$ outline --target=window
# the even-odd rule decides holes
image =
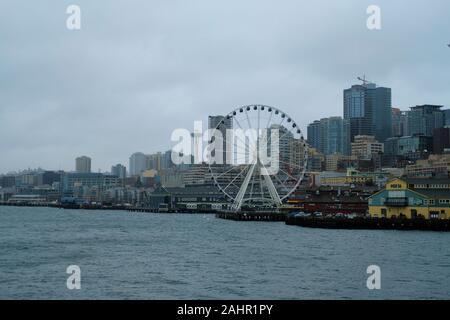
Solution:
[[[431,211],[430,214],[430,219],[439,219],[439,212],[437,211]]]

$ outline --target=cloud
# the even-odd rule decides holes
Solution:
[[[0,172],[38,166],[50,169],[73,169],[74,157],[85,153],[93,158],[93,167],[108,170],[113,163],[126,163],[130,154],[136,151],[148,153],[170,149],[170,134],[174,128],[192,128],[194,120],[205,120],[209,114],[227,113],[239,105],[254,103],[274,105],[288,112],[304,129],[309,122],[322,117],[342,114],[342,90],[356,82],[356,77],[363,74],[380,85],[393,87],[393,105],[404,108],[421,103],[449,104],[450,55],[444,31],[450,30],[450,22],[446,16],[450,8],[447,0],[417,1],[377,1],[382,10],[382,31],[369,31],[366,27],[366,8],[372,2],[356,0],[336,1],[329,0],[311,1],[286,0],[281,2],[264,0],[230,1],[76,1],[82,11],[82,31],[68,31],[65,26],[67,1],[40,1],[34,5],[27,1],[9,1],[0,3],[0,84]]]

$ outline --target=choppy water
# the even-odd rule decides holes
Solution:
[[[216,219],[213,215],[167,215],[101,211],[90,211],[37,208],[0,207],[0,299],[45,299],[112,299],[310,299],[367,299],[450,298],[450,233],[405,232],[395,231],[361,231],[308,229],[276,223],[236,222]],[[382,290],[370,292],[366,287],[366,268],[373,264],[380,265],[382,274]],[[66,286],[66,267],[77,264],[81,269],[81,290],[68,290]]]

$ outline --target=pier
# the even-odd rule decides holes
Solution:
[[[286,220],[286,224],[310,228],[335,229],[360,230],[384,230],[425,231],[450,231],[450,220],[405,219],[365,218],[356,218],[352,219],[342,218],[326,218],[304,217],[288,217]]]
[[[252,221],[273,222],[282,222],[286,221],[286,214],[277,212],[248,212],[242,211],[240,212],[220,212],[216,213],[216,218],[228,220],[241,221]]]

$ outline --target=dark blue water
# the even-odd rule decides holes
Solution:
[[[68,210],[40,208],[0,207],[0,298],[43,299],[78,299],[82,298],[101,299],[299,299],[369,299],[450,298],[450,233],[405,232],[395,231],[357,231],[308,229],[277,223],[237,222],[216,219],[213,215],[167,215],[120,212]],[[381,267],[381,290],[371,291],[366,288],[366,268],[373,263]],[[66,286],[66,267],[77,264],[81,269],[81,290],[68,290]]]

